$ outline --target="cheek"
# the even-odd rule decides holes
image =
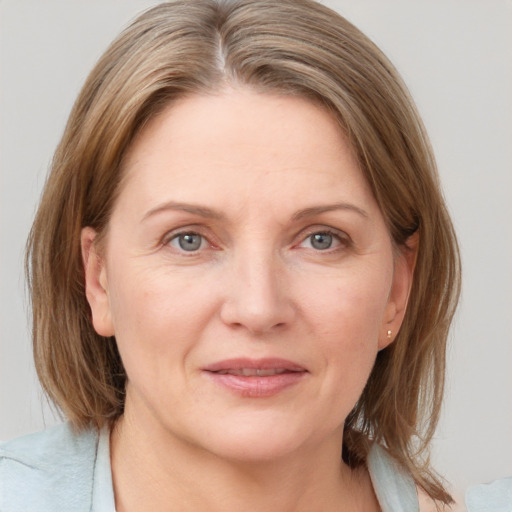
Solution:
[[[134,376],[134,372],[150,371],[155,376],[164,371],[163,365],[183,360],[193,344],[197,342],[205,323],[205,319],[214,307],[208,306],[213,303],[206,290],[202,295],[196,286],[191,286],[190,279],[183,279],[178,275],[156,268],[145,268],[140,265],[118,266],[113,273],[112,282],[116,284],[110,290],[109,296],[116,340],[129,377]],[[198,303],[198,297],[201,297],[201,308]]]
[[[340,409],[348,414],[361,394],[373,366],[378,349],[378,342],[391,281],[385,272],[369,272],[365,274],[348,273],[326,281],[322,287],[315,288],[315,293],[310,293],[308,301],[304,300],[304,312],[312,329],[321,359],[321,363],[326,370],[327,378],[324,385],[324,392],[330,395],[334,403],[338,403]]]
[[[379,271],[356,272],[348,270],[329,277],[321,282],[305,283],[302,292],[301,307],[304,313],[315,326],[315,330],[329,337],[337,335],[343,339],[362,342],[377,341],[385,309],[387,305],[391,282],[391,272]]]

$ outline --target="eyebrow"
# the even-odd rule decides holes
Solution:
[[[343,202],[327,205],[317,206],[304,209],[297,212],[292,216],[292,220],[296,221],[305,218],[330,212],[340,210],[346,210],[354,212],[365,218],[369,217],[368,213],[363,209],[355,205],[350,203]]]
[[[150,217],[163,212],[171,210],[181,211],[202,217],[217,220],[223,220],[227,217],[221,212],[207,207],[187,203],[183,203],[170,201],[159,205],[145,213],[142,219],[143,222]],[[333,204],[311,207],[300,210],[294,213],[291,221],[295,221],[321,214],[339,210],[346,210],[354,212],[365,218],[369,216],[365,210],[351,203],[342,202]]]
[[[157,206],[144,214],[142,221],[143,221],[159,213],[171,210],[181,211],[202,217],[209,218],[217,220],[221,220],[225,218],[224,214],[211,208],[190,204],[170,201]]]

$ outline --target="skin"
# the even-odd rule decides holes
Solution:
[[[340,460],[344,421],[363,390],[378,351],[391,342],[402,321],[411,284],[414,258],[394,247],[377,204],[336,121],[328,113],[305,99],[258,94],[246,89],[230,89],[211,96],[190,96],[172,105],[146,126],[131,146],[125,166],[125,176],[101,249],[94,244],[96,233],[89,227],[81,232],[87,292],[96,331],[105,336],[115,335],[128,378],[125,411],[111,435],[111,458],[117,511],[170,510],[178,502],[181,510],[278,510],[282,511],[379,510],[366,470],[353,471]],[[298,382],[270,396],[243,396],[218,384],[203,367],[232,357],[288,359],[305,370]],[[179,233],[199,234],[200,248],[187,252],[180,247]],[[320,250],[312,236],[317,232],[333,245]]]

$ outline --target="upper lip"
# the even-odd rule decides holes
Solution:
[[[308,371],[301,365],[292,361],[280,358],[262,358],[258,359],[248,358],[234,358],[216,362],[203,367],[203,371],[216,372],[234,370],[252,369],[267,370],[281,370],[293,372],[303,372]]]

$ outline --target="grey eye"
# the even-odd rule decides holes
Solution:
[[[321,250],[325,250],[331,248],[333,241],[333,236],[328,233],[319,232],[313,234],[309,236],[311,245],[314,249]]]
[[[202,247],[204,240],[202,236],[196,233],[183,233],[178,235],[171,240],[170,244],[183,250],[189,252],[198,250]]]

